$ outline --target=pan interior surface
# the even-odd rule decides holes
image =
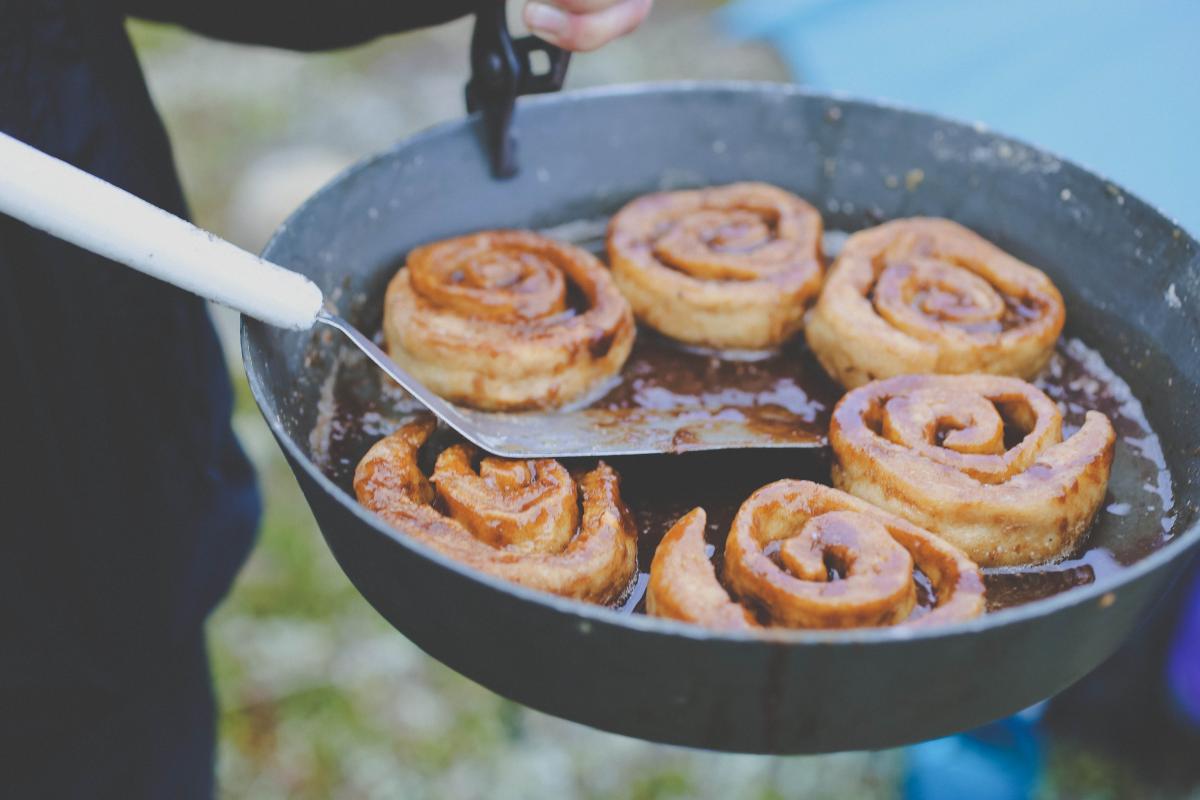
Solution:
[[[805,752],[896,744],[947,732],[1006,713],[1063,688],[1109,654],[1200,538],[1195,525],[1200,477],[1200,380],[1199,261],[1195,239],[1121,188],[1049,154],[976,127],[860,102],[809,95],[787,87],[684,84],[538,98],[523,105],[516,119],[523,171],[509,182],[491,180],[472,120],[439,127],[349,170],[298,210],[269,244],[265,257],[310,276],[345,316],[365,330],[377,330],[384,287],[409,249],[424,242],[488,228],[552,229],[580,239],[625,202],[645,192],[753,180],[772,182],[805,197],[823,212],[827,231],[853,231],[898,217],[923,215],[953,218],[1048,274],[1065,296],[1068,323],[1063,339],[1083,360],[1096,353],[1129,385],[1162,445],[1146,462],[1161,461],[1161,471],[1125,472],[1109,505],[1121,510],[1123,496],[1158,497],[1161,505],[1104,515],[1090,545],[1120,554],[1117,564],[1073,564],[1062,579],[1083,586],[954,628],[917,634],[896,630],[781,635],[758,640],[719,635],[543,596],[472,575],[428,550],[403,541],[357,507],[346,480],[347,465],[328,462],[328,438],[342,422],[331,416],[336,370],[348,367],[344,346],[331,332],[293,333],[247,322],[242,340],[252,390],[293,465],[338,560],[376,607],[429,652],[484,684],[530,705],[610,730],[684,744],[764,752]],[[627,648],[651,676],[634,699],[603,709],[505,672],[505,662],[450,642],[408,617],[403,607],[421,600],[362,561],[367,552],[428,577],[427,587],[454,586],[465,597],[458,616],[489,611],[492,626],[527,617],[546,621],[541,634],[584,649],[598,637]],[[780,477],[823,477],[829,468],[823,451],[661,456],[619,464],[636,506],[639,486],[658,480],[706,496],[742,493],[746,487],[720,476],[736,472],[750,488]],[[876,676],[861,660],[882,657],[898,675],[939,672],[934,662],[950,659],[994,674],[994,681],[953,676],[905,702],[922,706],[860,731]],[[807,700],[792,684],[803,677],[827,679],[830,703],[841,702],[844,722],[783,721],[768,706],[790,708]],[[1079,654],[1054,668],[1034,647],[1080,636]],[[682,658],[707,661],[670,692],[668,661]],[[737,672],[751,683],[727,702],[710,693]],[[374,415],[363,429],[383,436],[400,415]],[[1148,444],[1130,430],[1122,438],[1126,454],[1145,454]],[[470,620],[446,617],[441,624],[463,635],[474,632]],[[997,648],[1029,648],[1029,652],[997,658]],[[732,711],[735,699],[757,709]],[[735,716],[725,730],[714,721]]]

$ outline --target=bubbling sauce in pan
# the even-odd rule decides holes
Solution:
[[[617,384],[591,406],[614,410],[641,408],[666,410],[682,408],[700,408],[777,409],[781,416],[796,416],[796,423],[809,429],[819,438],[824,437],[828,415],[840,396],[840,389],[825,375],[801,339],[793,340],[780,351],[732,359],[718,353],[682,346],[665,339],[652,331],[640,328],[635,346]]]

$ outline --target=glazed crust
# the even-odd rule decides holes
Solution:
[[[822,222],[818,211],[797,196],[766,183],[739,183],[720,187],[645,195],[626,205],[610,220],[608,250],[614,278],[641,321],[669,337],[687,343],[717,348],[762,349],[778,346],[802,328],[804,311],[819,290],[823,270],[820,258]]]
[[[901,624],[919,626],[942,624],[976,617],[984,611],[984,586],[977,566],[952,545],[912,524],[845,493],[807,481],[781,480],[759,489],[739,508],[725,546],[725,589],[705,553],[705,513],[697,507],[670,530],[655,552],[647,592],[648,613],[724,630],[754,629],[761,624],[794,628],[853,628]],[[924,614],[913,614],[916,596],[913,571],[918,567],[934,586],[935,607]],[[841,578],[829,580],[828,563],[838,566]]]
[[[395,529],[475,569],[537,590],[597,603],[608,603],[625,594],[636,571],[636,527],[620,496],[618,475],[603,462],[576,480],[555,460],[518,461],[484,457],[476,473],[472,467],[474,451],[466,445],[451,446],[440,454],[432,477],[427,479],[418,466],[417,454],[436,425],[432,418],[420,418],[376,443],[361,460],[355,472],[354,489],[360,503],[380,515]],[[449,514],[433,507],[439,501]]]
[[[1037,388],[1016,378],[987,375],[912,375],[877,381],[847,393],[835,408],[828,433],[835,460],[832,471],[834,485],[946,538],[984,567],[1025,565],[1047,562],[1071,552],[1090,524],[1105,495],[1113,457],[1115,434],[1108,417],[1090,410],[1081,429],[1064,442],[1061,415],[1055,403]]]
[[[384,329],[389,355],[431,389],[454,402],[486,410],[521,410],[556,407],[577,399],[619,372],[630,352],[636,333],[632,311],[601,262],[585,251],[526,231],[489,231],[434,243],[415,249],[388,286],[384,309]],[[568,301],[576,293],[587,308],[572,308]]]
[[[980,372],[1031,378],[1046,364],[1065,321],[1062,296],[1044,273],[1012,256],[961,225],[945,219],[915,218],[897,220],[851,235],[836,260],[806,324],[806,340],[825,370],[845,387],[852,388],[880,378],[919,373],[962,374]]]
[[[671,528],[657,547],[652,563],[646,597],[646,608],[649,615],[680,620],[723,630],[743,630],[758,627],[753,615],[730,597],[718,580],[715,570],[706,553],[705,531],[707,518],[703,508],[694,508]]]

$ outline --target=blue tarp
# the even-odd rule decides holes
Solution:
[[[1102,173],[1180,221],[1194,235],[1200,235],[1200,4],[1194,0],[1014,0],[983,2],[968,0],[736,0],[719,11],[724,27],[736,37],[765,39],[777,48],[797,81],[813,88],[890,101],[974,122],[1026,140]]]

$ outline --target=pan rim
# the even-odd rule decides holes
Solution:
[[[576,619],[581,629],[589,630],[592,625],[620,627],[642,634],[666,634],[693,640],[775,646],[830,645],[892,645],[904,642],[971,635],[994,627],[1019,624],[1095,600],[1108,607],[1120,589],[1161,568],[1200,544],[1200,518],[1172,537],[1164,546],[1128,566],[1089,584],[1014,607],[986,613],[974,619],[925,628],[900,626],[838,630],[768,629],[752,632],[720,631],[679,621],[629,613],[531,589],[479,572],[390,527],[326,476],[283,428],[280,420],[263,412],[268,394],[250,340],[266,324],[242,316],[240,337],[244,368],[252,395],[275,438],[289,456],[321,488],[374,530],[422,557],[492,589]],[[1177,220],[1110,178],[1075,161],[977,123],[966,122],[895,103],[837,93],[813,91],[789,82],[736,81],[655,81],[592,87],[521,99],[519,108],[555,105],[633,95],[694,93],[701,91],[802,98],[896,112],[995,137],[999,141],[1024,148],[1110,184],[1130,203],[1139,204],[1174,226],[1198,250],[1200,244]],[[441,122],[403,139],[386,150],[366,156],[341,171],[296,208],[271,236],[262,252],[267,253],[300,215],[328,192],[382,160],[466,126],[478,124],[478,113]]]

